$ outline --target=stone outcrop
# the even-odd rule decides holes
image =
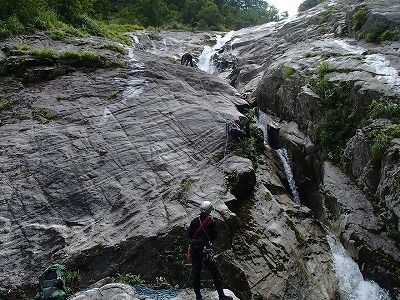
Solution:
[[[107,69],[89,68],[85,65],[76,65],[66,74],[59,74],[52,79],[28,84],[21,78],[3,76],[1,93],[9,106],[1,111],[0,152],[1,173],[0,204],[0,273],[4,275],[0,289],[0,296],[6,300],[29,298],[35,294],[39,275],[52,262],[65,263],[69,270],[79,274],[79,287],[87,287],[89,283],[117,274],[138,274],[147,282],[163,275],[171,284],[181,286],[188,278],[185,251],[187,247],[186,231],[191,218],[198,213],[198,207],[202,200],[212,200],[216,209],[214,213],[221,233],[215,245],[217,258],[222,268],[225,285],[240,298],[332,299],[338,291],[337,279],[330,265],[331,255],[324,231],[310,210],[293,202],[290,194],[283,182],[279,161],[271,148],[263,156],[264,163],[255,170],[247,160],[235,158],[230,162],[231,152],[222,160],[227,140],[226,123],[234,120],[241,124],[246,119],[238,109],[249,105],[225,80],[179,64],[180,48],[157,38],[160,44],[169,45],[176,55],[167,59],[153,53],[158,48],[144,50],[139,45],[144,33],[134,35],[140,42],[126,49],[126,55],[111,53],[102,46],[111,42],[103,39],[94,39],[89,42],[71,37],[65,41],[52,41],[43,33],[33,35],[2,41],[9,49],[16,49],[20,42],[34,48],[53,47],[57,52],[66,47],[78,52],[88,48],[110,59],[116,57],[125,63]],[[212,280],[204,273],[204,286],[212,289]],[[226,182],[227,173],[235,176],[234,184]],[[238,185],[247,187],[246,197],[237,189]],[[194,40],[204,40],[205,35],[191,35]],[[240,170],[235,167],[235,160],[240,162]],[[232,201],[241,204],[231,206]],[[176,40],[177,32],[171,34]]]
[[[244,158],[234,156],[230,156],[224,161],[222,165],[229,186],[231,186],[230,191],[235,197],[238,201],[243,200],[253,191],[256,183],[256,178],[254,169],[251,160]]]
[[[293,18],[235,32],[230,43],[216,54],[220,76],[209,75],[197,69],[180,65],[180,56],[185,52],[200,53],[204,44],[215,40],[215,33],[157,32],[139,31],[129,34],[133,42],[124,55],[104,46],[113,42],[103,39],[70,37],[63,41],[50,40],[44,32],[1,41],[0,63],[26,61],[31,62],[16,69],[5,69],[1,80],[0,181],[0,274],[7,274],[1,279],[0,298],[7,300],[29,298],[34,294],[40,272],[52,262],[60,262],[79,274],[79,287],[116,274],[139,274],[146,282],[162,276],[174,285],[182,286],[189,273],[185,252],[187,247],[186,228],[202,200],[213,201],[220,234],[214,245],[217,259],[221,266],[225,285],[240,299],[335,299],[345,297],[332,266],[332,255],[325,225],[335,232],[368,279],[373,279],[398,298],[399,247],[398,243],[399,185],[399,140],[393,138],[380,160],[375,161],[369,147],[374,142],[370,133],[377,128],[391,129],[389,120],[377,119],[362,123],[343,146],[331,142],[332,152],[322,153],[318,142],[325,125],[327,105],[353,107],[344,120],[361,119],[368,115],[368,105],[381,98],[399,105],[399,41],[374,44],[347,38],[347,32],[366,31],[352,23],[362,7],[366,7],[365,25],[384,19],[390,30],[397,30],[398,2],[384,8],[385,1],[369,1],[360,6],[345,0],[320,5]],[[250,160],[225,151],[230,142],[226,124],[233,121],[243,125],[250,121],[242,114],[249,106],[257,106],[268,115],[265,122],[270,142],[259,156],[258,166],[252,165]],[[92,66],[78,60],[37,60],[27,51],[18,50],[21,45],[37,48],[50,47],[59,52],[69,49],[79,52],[90,51],[103,55],[106,61],[119,63]],[[287,148],[302,204],[294,203],[281,161],[273,148]],[[110,297],[137,297],[131,287],[113,283],[96,288],[110,291]],[[340,147],[342,151],[341,162],[354,179],[355,183],[336,166],[326,160]],[[74,299],[90,299],[92,291],[77,293]],[[323,83],[330,93],[319,94],[315,87]],[[212,279],[204,273],[204,287],[212,288]],[[181,293],[181,299],[192,299],[191,290]],[[14,78],[6,74],[16,70]],[[62,73],[53,72],[60,65]]]
[[[118,283],[111,283],[97,287],[91,287],[84,291],[75,294],[67,299],[72,300],[98,300],[102,299],[115,300],[133,300],[142,299],[140,300],[149,299],[149,300],[156,299],[165,298],[173,300],[185,300],[192,299],[191,290],[187,289],[167,293],[170,291],[164,289],[158,290],[147,287],[143,285],[137,285],[138,291],[130,285]],[[203,291],[204,299],[213,299],[218,297],[217,292],[208,290],[207,291]],[[233,297],[234,300],[239,300],[230,290],[224,289],[225,294]]]
[[[364,275],[376,281],[391,290],[393,297],[398,295],[398,247],[399,217],[398,191],[399,157],[397,138],[399,125],[381,116],[371,118],[370,105],[380,101],[396,107],[400,104],[400,72],[399,11],[397,1],[364,1],[359,4],[344,0],[321,4],[290,19],[237,31],[223,50],[234,57],[235,64],[221,71],[221,75],[238,89],[244,99],[271,116],[266,125],[271,145],[276,148],[287,147],[292,163],[292,167],[302,202],[314,211],[319,220],[328,224],[344,216],[353,209],[334,204],[349,200],[349,195],[343,194],[333,197],[324,192],[325,159],[332,159],[355,180],[346,182],[333,179],[332,184],[338,190],[357,189],[358,197],[350,197],[361,207],[369,207],[368,212],[372,215],[361,213],[359,217],[365,225],[346,225],[357,228],[352,231],[357,233],[356,246],[352,249],[348,242],[350,234],[339,230],[338,234],[360,266],[365,265]],[[377,147],[383,147],[381,143],[386,143],[382,153],[376,154]],[[333,134],[342,134],[341,143]],[[385,241],[390,245],[388,249],[381,248]],[[229,56],[219,54],[218,60]],[[340,176],[346,177],[341,171],[337,171]],[[374,255],[381,257],[375,260]]]

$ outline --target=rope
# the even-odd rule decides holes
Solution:
[[[191,278],[192,272],[192,268],[190,268],[189,276],[188,277],[186,283],[179,289],[181,290],[185,289],[189,282]]]
[[[226,141],[224,149],[224,158],[226,157],[228,145],[229,140],[230,124],[231,122],[223,116],[221,112],[219,112],[220,115],[225,122],[226,124]],[[205,89],[202,81],[198,71],[199,70],[196,66],[195,71],[203,91],[205,91],[206,98],[210,99],[209,98],[207,90]]]
[[[132,286],[138,294],[146,296],[151,296],[156,298],[157,299],[164,299],[173,298],[178,296],[179,292],[186,288],[191,278],[192,272],[192,268],[190,268],[189,276],[188,277],[185,283],[181,288],[177,289],[164,289],[156,290],[145,286],[141,284],[137,284],[133,285]]]
[[[146,296],[155,296],[156,299],[164,299],[176,297],[178,294],[177,290],[171,289],[164,289],[158,290],[152,289],[141,284],[136,284],[132,286],[136,291],[138,294]]]

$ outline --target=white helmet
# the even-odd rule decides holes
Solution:
[[[213,206],[211,202],[209,201],[203,201],[200,206],[200,211],[206,213],[210,214],[213,209]]]

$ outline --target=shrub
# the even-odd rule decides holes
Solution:
[[[293,67],[289,66],[285,66],[282,70],[282,77],[285,79],[289,77],[293,74],[295,73],[295,69]]]
[[[335,88],[333,86],[329,81],[327,78],[320,78],[320,79],[313,81],[310,82],[311,86],[311,89],[320,97],[321,101],[324,105],[329,107],[334,106],[336,97],[337,97]]]
[[[378,38],[378,42],[382,43],[385,41],[396,41],[400,39],[400,31],[396,30],[385,30]]]
[[[52,112],[43,108],[32,108],[32,115],[34,119],[38,120],[41,124],[45,124],[49,122],[53,119],[55,118],[55,114]]]
[[[11,108],[14,104],[14,101],[11,100],[8,95],[3,95],[0,99],[0,110],[3,110]]]
[[[323,77],[328,73],[332,72],[337,69],[336,68],[336,67],[330,64],[329,62],[325,61],[317,65],[317,68],[315,72],[319,77]]]
[[[20,21],[16,15],[11,15],[7,20],[3,21],[0,20],[0,37],[5,37],[11,35],[23,33],[24,29],[25,30],[24,26]]]
[[[239,156],[245,157],[251,160],[254,167],[256,168],[259,163],[259,155],[265,151],[264,135],[261,129],[256,126],[254,117],[255,113],[254,109],[251,109],[246,112],[246,116],[250,122],[249,129],[250,133],[250,137],[245,138],[238,143],[238,147],[237,151]]]
[[[144,283],[144,280],[142,280],[140,275],[134,275],[130,273],[119,273],[119,271],[116,275],[116,279],[117,281],[133,285],[136,284],[140,284]]]
[[[190,188],[192,184],[192,181],[189,179],[183,179],[181,183],[181,186],[184,191],[188,191]]]
[[[63,40],[66,36],[66,32],[60,29],[51,29],[49,32],[51,38],[55,40]]]
[[[374,119],[381,118],[385,118],[391,120],[393,123],[400,124],[400,105],[396,103],[383,99],[379,100],[373,100],[371,104],[369,105],[368,110],[368,117]]]
[[[54,49],[46,47],[42,47],[44,48],[40,48],[32,49],[30,53],[35,57],[43,59],[44,58],[52,58],[56,57],[56,52]]]
[[[124,55],[126,54],[126,50],[125,48],[121,46],[116,44],[106,43],[103,47],[107,49],[112,50],[112,51],[120,53]]]
[[[376,129],[375,129],[371,131],[370,135],[373,139],[373,143],[371,147],[371,154],[374,159],[379,160],[381,159],[388,148],[392,139],[396,138],[400,138],[400,126],[396,125],[392,125],[386,128]]]
[[[105,30],[102,25],[101,25],[86,15],[80,15],[82,16],[77,16],[76,19],[75,23],[81,28],[88,33],[92,35],[105,37]]]
[[[360,30],[367,20],[367,17],[369,12],[366,6],[360,6],[354,14],[353,13],[352,19],[354,23],[353,29],[356,30],[354,31]]]

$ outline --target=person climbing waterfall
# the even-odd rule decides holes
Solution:
[[[203,201],[200,206],[200,214],[191,221],[188,231],[188,236],[190,243],[190,251],[191,255],[193,288],[196,295],[196,300],[202,300],[201,289],[201,272],[203,264],[204,264],[211,274],[213,278],[213,282],[219,296],[219,300],[231,300],[234,298],[224,295],[222,277],[219,267],[213,256],[212,247],[212,243],[217,239],[217,228],[216,223],[211,214],[213,207],[212,203],[209,201]]]
[[[182,55],[181,60],[181,65],[183,65],[185,64],[187,67],[189,63],[191,67],[194,67],[193,60],[193,58],[191,54],[190,53],[186,53]]]

